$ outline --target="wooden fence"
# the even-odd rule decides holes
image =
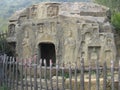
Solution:
[[[114,61],[111,61],[111,67],[108,68],[106,62],[104,62],[102,67],[99,66],[99,62],[97,60],[95,63],[95,67],[92,67],[90,63],[89,66],[90,67],[85,67],[84,64],[84,60],[81,60],[81,64],[79,67],[76,62],[74,67],[73,65],[72,68],[70,63],[68,67],[63,66],[65,65],[63,64],[59,64],[57,63],[54,67],[52,64],[52,60],[50,60],[50,66],[47,66],[46,64],[46,60],[40,60],[37,62],[31,62],[30,60],[26,60],[24,63],[24,60],[18,60],[13,57],[9,57],[5,55],[1,55],[0,58],[0,88],[6,88],[2,90],[120,90],[120,62],[118,67],[115,67]]]

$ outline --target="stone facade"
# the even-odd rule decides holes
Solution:
[[[92,3],[39,3],[41,4],[34,5],[30,7],[17,12],[10,18],[9,23],[9,30],[10,34],[8,38],[9,43],[10,42],[16,42],[16,52],[18,56],[18,58],[28,58],[32,57],[36,54],[37,54],[39,59],[41,58],[52,59],[53,63],[60,62],[65,62],[65,64],[69,63],[70,62],[72,63],[77,61],[78,63],[83,57],[87,66],[89,62],[93,62],[93,63],[97,60],[98,60],[102,63],[104,61],[116,60],[116,47],[114,41],[114,35],[112,31],[112,28],[109,22],[109,9],[105,7]]]

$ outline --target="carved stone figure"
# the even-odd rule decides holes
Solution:
[[[13,36],[15,32],[15,26],[16,25],[12,24],[10,25],[9,26],[9,36]]]
[[[38,33],[43,33],[44,29],[43,31],[44,27],[44,23],[41,23],[37,24]]]
[[[33,5],[31,9],[31,14],[33,19],[36,15],[37,13],[37,6],[35,5]]]
[[[69,30],[67,34],[67,38],[65,40],[64,46],[65,44],[64,48],[65,46],[65,56],[64,59],[65,57],[65,62],[68,63],[74,60],[75,48],[76,43],[75,40],[72,35],[72,31]]]
[[[97,52],[96,49],[97,48],[93,48],[90,56],[90,60],[92,61],[96,61],[98,58]]]
[[[99,32],[98,27],[94,27],[93,30],[93,32],[94,34],[98,32],[98,30]]]
[[[110,50],[106,50],[108,51],[105,51],[105,59],[106,61],[110,61],[113,60],[112,56],[113,56],[111,51]]]
[[[52,34],[55,34],[56,30],[55,32],[56,25],[55,27],[55,22],[51,22],[50,25],[50,29]]]
[[[88,32],[86,32],[85,35],[85,39],[86,43],[90,43],[91,41],[91,34]]]
[[[112,45],[111,41],[112,43],[112,41],[109,37],[107,40],[107,46],[111,47]]]
[[[82,52],[81,54],[81,58],[84,59],[85,59],[85,52]]]
[[[85,42],[83,41],[82,40],[81,45],[80,47],[83,52],[85,49]]]
[[[22,22],[25,22],[23,21],[27,19],[27,15],[22,15],[24,16],[20,16],[18,19],[18,23],[20,26]]]
[[[100,34],[99,37],[102,43],[103,42],[104,42],[105,39],[105,35],[104,34]]]
[[[29,33],[26,29],[25,33],[24,38],[22,42],[23,48],[23,54],[22,52],[23,55],[24,60],[25,59],[31,57],[31,50],[29,37]]]
[[[53,16],[57,16],[58,14],[59,7],[57,6],[49,6],[47,9],[47,16],[52,17]]]
[[[84,30],[87,26],[85,23],[82,23],[82,27]]]

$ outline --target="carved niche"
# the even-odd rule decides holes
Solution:
[[[74,59],[75,50],[76,46],[75,48],[76,44],[75,40],[72,34],[72,31],[70,30],[68,30],[66,40],[65,38],[64,46],[65,44],[64,48],[65,46],[65,54],[64,58],[67,63],[73,61]]]
[[[105,35],[103,34],[99,34],[99,37],[102,43],[105,41]]]
[[[29,38],[29,33],[28,29],[30,28],[25,28],[24,37],[25,38]]]
[[[37,5],[33,5],[31,9],[31,15],[32,17],[36,17],[37,13]]]
[[[18,23],[20,26],[22,22],[27,19],[27,15],[22,15],[24,16],[20,16],[18,19]]]
[[[13,36],[15,32],[15,25],[14,24],[10,24],[8,28],[9,30],[9,36]]]
[[[82,29],[86,28],[87,26],[87,24],[86,23],[82,23]]]
[[[56,27],[56,23],[54,22],[50,22],[50,28],[51,32],[50,30],[51,33],[55,34],[56,30],[55,31]]]
[[[105,53],[105,60],[108,61],[113,59],[112,56],[112,51],[110,50],[106,50]]]
[[[52,4],[48,6],[47,9],[47,15],[48,17],[57,16],[59,11],[59,6],[55,4]]]
[[[81,52],[81,58],[84,59],[85,59],[85,52]]]
[[[99,36],[99,28],[95,27],[93,27],[93,31],[92,35],[93,33],[93,38],[95,38]]]
[[[31,57],[32,53],[31,55],[32,50],[31,50],[30,37],[29,33],[30,29],[31,28],[28,27],[24,28],[24,37],[22,43],[23,48],[23,52],[22,55],[23,53],[23,58],[26,58],[24,59]]]
[[[106,46],[107,50],[111,49],[113,44],[112,41],[113,43],[112,38],[110,35],[107,35],[106,38]]]
[[[96,34],[98,32],[98,28],[96,27],[94,27],[93,30],[93,34]]]
[[[108,46],[112,44],[112,40],[109,38],[107,40],[107,44]]]
[[[89,53],[88,58],[89,56],[88,61],[90,58],[91,62],[93,62],[100,59],[100,47],[96,46],[92,46],[94,47],[88,47],[88,55]]]
[[[91,36],[90,32],[86,32],[85,35],[85,41],[86,43],[90,43],[91,41]]]
[[[38,23],[37,26],[37,33],[43,33],[44,31],[44,23]]]
[[[85,42],[83,40],[81,43],[81,50],[84,51],[85,49]]]

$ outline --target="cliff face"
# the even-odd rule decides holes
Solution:
[[[110,60],[116,60],[116,47],[114,41],[114,35],[112,32],[112,28],[109,22],[110,13],[108,8],[92,3],[79,3],[75,2],[77,3],[42,3],[38,4],[17,12],[10,18],[9,30],[9,34],[8,41],[11,42],[16,42],[16,49],[18,56],[18,58],[29,58],[36,54],[37,54],[39,59],[42,58],[42,59],[46,58],[47,60],[52,59],[55,64],[57,60],[60,62],[65,62],[66,64],[70,62],[80,61],[81,57],[85,59],[85,64],[87,65],[90,61],[94,63],[98,59],[101,63],[105,60],[110,62]]]

